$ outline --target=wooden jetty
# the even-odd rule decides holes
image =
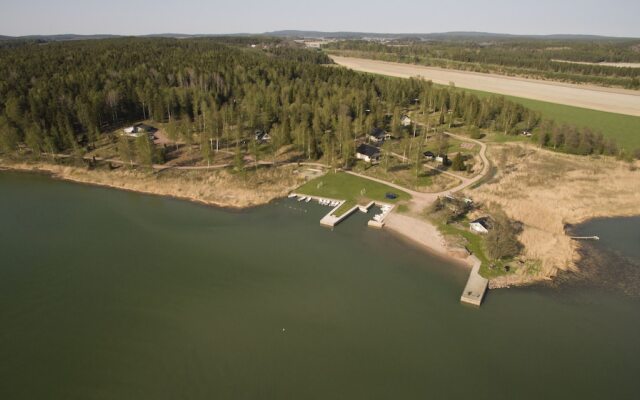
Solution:
[[[576,240],[600,240],[599,236],[595,236],[576,236],[570,237],[571,239]]]

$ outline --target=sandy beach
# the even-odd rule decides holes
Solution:
[[[442,234],[438,230],[435,226],[427,221],[413,217],[408,215],[400,214],[396,212],[389,215],[385,220],[385,228],[429,252],[452,261],[471,267],[474,261],[463,248],[454,248],[449,245]]]

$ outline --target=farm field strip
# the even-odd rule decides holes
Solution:
[[[627,115],[640,116],[640,92],[622,89],[603,88],[594,86],[580,85],[512,77],[473,72],[452,70],[416,65],[348,57],[330,56],[338,64],[357,71],[366,72],[405,78],[420,76],[435,83],[447,85],[452,82],[458,87],[484,91],[506,95],[526,98]]]

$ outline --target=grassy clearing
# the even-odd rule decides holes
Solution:
[[[619,146],[628,150],[632,150],[640,148],[640,117],[625,115],[547,102],[506,95],[504,97],[520,104],[532,110],[539,112],[544,118],[550,119],[562,124],[569,124],[581,127],[587,127],[595,131],[601,132],[606,137],[613,138]],[[460,89],[477,95],[481,97],[494,96],[498,95],[493,93],[468,89]]]
[[[410,200],[411,196],[407,193],[380,183],[372,181],[345,173],[339,172],[337,173],[329,173],[325,175],[314,179],[306,183],[296,190],[297,193],[315,196],[346,200],[345,204],[337,210],[336,215],[340,215],[357,204],[366,204],[371,201],[381,201],[389,203],[396,203]],[[385,197],[388,192],[395,193],[398,197],[392,200]]]

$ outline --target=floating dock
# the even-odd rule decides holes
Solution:
[[[460,299],[462,303],[470,304],[479,307],[482,302],[488,287],[489,279],[484,278],[478,273],[482,262],[473,255],[474,260],[474,264],[463,292]]]

